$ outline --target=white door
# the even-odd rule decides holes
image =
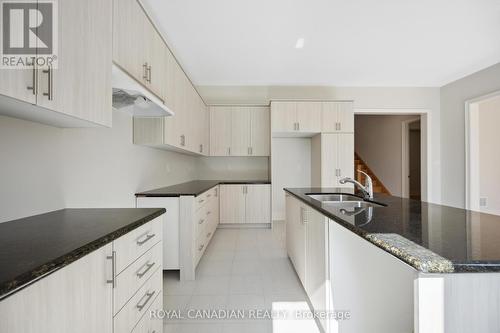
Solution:
[[[338,136],[337,148],[338,154],[338,167],[340,170],[339,178],[347,177],[354,178],[354,134],[344,133],[339,134],[335,134]],[[347,186],[352,187],[352,183]],[[348,185],[341,185],[339,182],[339,185],[344,186]]]
[[[249,107],[233,107],[231,114],[231,142],[230,140],[231,151],[230,152],[231,156],[246,156],[250,155],[251,141],[251,115]]]
[[[220,185],[219,189],[220,201],[220,212],[219,212],[221,224],[236,223],[245,223],[246,209],[246,199],[243,185]]]
[[[231,121],[231,117],[232,107],[210,107],[210,156],[229,156],[231,153],[232,126]]]
[[[354,133],[354,119],[353,102],[334,102],[337,104],[338,112],[339,132],[348,133]]]
[[[270,185],[266,184],[257,184],[253,185],[244,185],[246,189],[245,191],[246,195],[246,223],[270,223],[271,221],[270,215],[271,207],[270,208],[271,199],[270,195],[271,195]]]
[[[322,111],[321,113],[322,103],[320,102],[297,102],[297,115],[298,131],[302,132],[313,133],[321,133],[321,119]]]
[[[251,146],[250,155],[255,156],[270,156],[270,113],[268,107],[254,107],[250,109],[251,121]]]
[[[296,131],[297,117],[297,102],[273,102],[271,105],[271,125],[273,133],[288,132],[292,132]]]
[[[106,126],[111,126],[112,118],[111,70],[112,54],[112,24],[111,20],[113,9],[111,0],[89,0],[85,1],[75,0],[58,1],[59,30],[58,35],[58,68],[43,66],[38,72],[39,89],[38,93],[37,104],[49,109]]]
[[[327,284],[329,283],[328,274],[328,219],[320,213],[314,210],[309,208],[307,215],[307,230],[306,234],[307,238],[306,245],[306,282],[305,289],[308,296],[315,311],[324,311],[328,310],[328,291]],[[326,332],[326,320],[319,320]]]

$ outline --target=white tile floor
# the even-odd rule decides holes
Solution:
[[[188,316],[188,310],[219,310],[268,310],[283,307],[308,308],[306,301],[307,297],[293,268],[286,254],[283,224],[277,224],[274,229],[218,229],[198,266],[195,281],[179,281],[177,272],[164,272],[164,310],[179,310],[184,316]],[[187,318],[179,320],[165,319],[164,333],[174,332],[178,333],[197,332],[204,333],[215,332],[219,333],[232,332],[242,333],[247,332],[257,333],[262,332],[284,333],[289,332],[317,332],[316,324],[302,320],[250,319],[247,311],[244,319],[191,319]],[[290,330],[290,324],[295,328]]]

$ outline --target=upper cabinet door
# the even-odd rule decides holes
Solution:
[[[38,72],[38,83],[39,81],[37,104],[52,110],[106,126],[111,126],[112,116],[111,64],[112,58],[112,23],[110,19],[112,15],[112,0],[65,0],[58,2],[58,54],[58,68],[42,67]]]
[[[297,130],[297,102],[272,102],[271,107],[271,125],[273,133],[286,132],[292,132]]]
[[[250,108],[251,138],[251,146],[250,155],[255,156],[270,156],[270,113],[268,107],[254,107]]]
[[[113,0],[113,61],[132,76],[138,81],[144,83],[146,76],[146,58],[149,53],[145,43],[145,30],[147,26],[147,18],[137,0]]]
[[[297,115],[298,131],[302,132],[315,133],[321,133],[321,112],[322,102],[297,102]]]
[[[338,104],[334,102],[322,102],[322,132],[337,132],[339,127],[338,122],[339,124],[338,115]]]
[[[227,156],[231,155],[231,150],[232,128],[231,120],[232,108],[230,107],[210,107],[210,156]]]
[[[4,95],[26,102],[33,104],[36,104],[36,91],[34,90],[37,72],[34,66],[32,69],[0,69],[0,94]]]
[[[353,102],[336,102],[338,110],[338,114],[339,132],[348,133],[354,133],[354,119]]]
[[[232,121],[231,122],[232,126],[231,133],[231,149],[230,154],[234,156],[245,156],[250,155],[251,143],[251,136],[250,132],[251,126],[251,113],[249,107],[232,107],[231,117]]]
[[[166,75],[167,61],[167,48],[163,40],[149,20],[148,19],[146,26],[146,33],[145,37],[148,42],[149,56],[149,61],[147,69],[147,81],[152,92],[156,94],[159,98],[163,99],[164,91],[167,79]]]

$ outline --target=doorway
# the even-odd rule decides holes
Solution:
[[[405,197],[417,200],[421,200],[421,123],[420,116],[416,118],[407,120],[402,122],[402,156],[403,160],[402,165],[402,196]]]
[[[467,209],[498,215],[500,215],[500,195],[498,192],[498,184],[500,184],[500,175],[498,172],[498,166],[500,162],[500,150],[497,145],[500,140],[500,133],[498,130],[498,124],[500,121],[500,91],[466,102],[466,203]]]

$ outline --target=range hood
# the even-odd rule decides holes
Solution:
[[[150,92],[134,79],[117,66],[113,64],[112,67],[112,77],[113,99],[112,104],[113,108],[122,111],[129,113],[135,117],[154,117],[171,116],[175,114],[172,111],[164,105],[163,101]]]

